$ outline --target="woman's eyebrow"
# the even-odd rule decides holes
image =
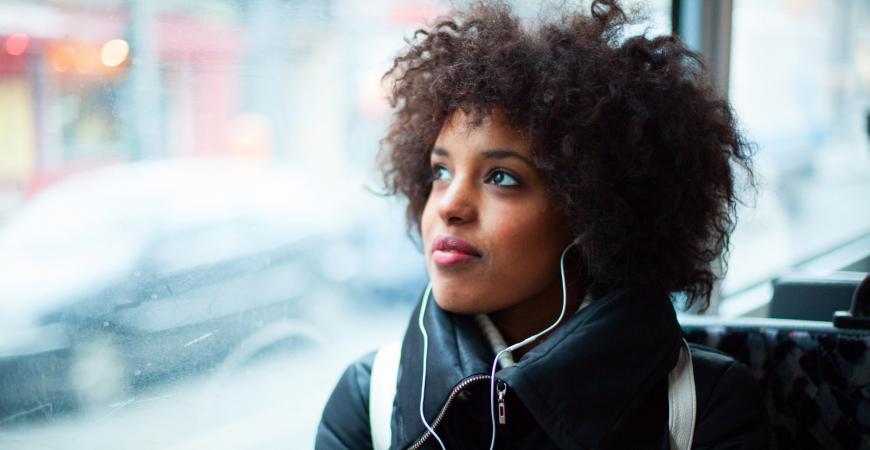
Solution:
[[[524,162],[529,166],[534,167],[532,161],[525,156],[515,151],[511,150],[497,149],[482,151],[481,156],[485,159],[496,159],[515,158],[519,159]]]
[[[482,159],[496,159],[498,160],[508,158],[516,158],[522,161],[531,167],[535,167],[532,161],[525,156],[513,150],[495,149],[481,152]],[[433,155],[449,158],[450,156],[449,151],[442,147],[434,147],[432,151]]]

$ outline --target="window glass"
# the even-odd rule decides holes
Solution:
[[[353,359],[401,335],[426,281],[422,259],[405,232],[403,204],[378,196],[374,159],[390,113],[379,81],[408,35],[423,22],[448,10],[447,2],[383,0],[214,0],[191,2],[171,0],[15,0],[0,2],[0,284],[0,448],[104,448],[310,448],[323,403],[344,367]],[[656,0],[645,10],[652,22],[637,29],[655,34],[669,32],[670,0]],[[532,15],[542,8],[537,1],[519,1],[521,15]]]
[[[868,143],[870,98],[870,3],[859,0],[846,0],[834,3],[810,0],[738,0],[734,2],[731,53],[730,98],[745,131],[757,147],[756,165],[760,183],[758,199],[742,210],[734,239],[728,276],[722,287],[726,297],[870,232],[870,147]]]

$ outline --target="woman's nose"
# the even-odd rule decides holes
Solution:
[[[459,224],[475,221],[477,213],[476,200],[476,195],[470,179],[466,177],[458,177],[453,179],[440,200],[439,207],[439,214],[442,220],[450,224]]]

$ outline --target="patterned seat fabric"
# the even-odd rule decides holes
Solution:
[[[760,384],[763,391],[770,424],[770,449],[870,449],[870,347],[870,331],[839,330],[820,322],[777,321],[767,319],[753,324],[745,323],[731,324],[723,322],[706,324],[682,324],[687,341],[708,346],[725,352],[748,366]]]

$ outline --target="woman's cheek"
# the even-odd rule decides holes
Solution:
[[[511,211],[503,215],[507,218],[500,221],[493,236],[496,244],[500,244],[506,249],[514,250],[523,248],[529,246],[534,246],[536,242],[546,238],[549,230],[542,229],[537,225],[534,214],[529,214],[529,212],[517,211]]]

